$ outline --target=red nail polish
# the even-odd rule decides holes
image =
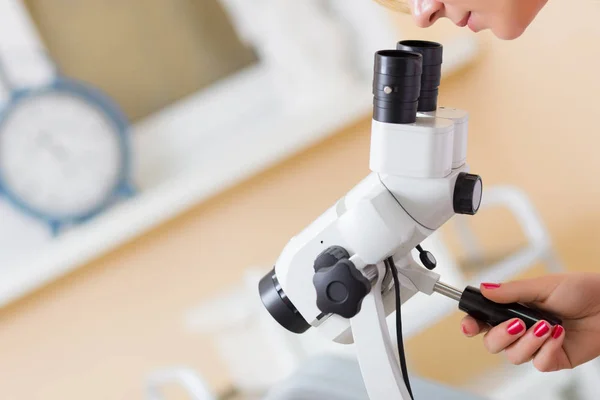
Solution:
[[[461,325],[461,327],[463,334],[467,335],[468,337],[469,333],[467,331],[465,326],[463,325]]]
[[[561,335],[563,333],[564,329],[562,326],[558,325],[556,327],[555,325],[552,336],[554,339],[558,339]]]
[[[482,283],[482,286],[486,289],[492,289],[499,288],[500,286],[500,284],[494,283]]]
[[[548,333],[550,329],[550,327],[548,323],[544,321],[543,321],[535,328],[534,332],[535,336],[540,337],[541,337]]]
[[[524,326],[522,322],[519,320],[514,320],[507,328],[508,333],[512,335],[516,335],[520,333],[524,330]]]

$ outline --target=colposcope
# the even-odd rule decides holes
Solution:
[[[433,255],[421,247],[420,243],[457,214],[476,215],[481,202],[483,191],[482,178],[470,173],[467,161],[468,113],[458,109],[437,107],[444,47],[436,42],[409,40],[399,42],[395,49],[377,51],[374,58],[373,107],[370,153],[370,174],[308,226],[289,241],[278,258],[272,271],[259,282],[259,291],[263,303],[273,318],[287,330],[300,334],[312,328],[335,342],[347,344],[354,343],[363,378],[371,400],[404,400],[413,399],[407,372],[402,337],[401,305],[418,292],[430,295],[436,292],[457,300],[460,309],[480,320],[494,326],[511,318],[520,317],[529,328],[542,318],[554,325],[561,322],[556,318],[520,304],[496,304],[483,297],[477,288],[468,286],[463,292],[441,282],[440,275],[434,272],[436,261]],[[396,311],[397,353],[393,346],[385,318]],[[420,265],[412,256],[412,249],[418,249]]]

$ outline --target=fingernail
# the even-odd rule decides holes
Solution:
[[[461,329],[463,333],[464,334],[468,336],[469,336],[469,334],[465,326],[463,325],[461,325]]]
[[[486,289],[492,289],[499,288],[500,286],[500,284],[494,283],[482,283],[482,286]]]
[[[524,330],[524,325],[520,320],[516,320],[510,324],[507,328],[508,333],[512,335],[516,335],[520,333]]]
[[[563,333],[564,329],[562,326],[558,325],[557,324],[554,328],[552,336],[554,339],[558,339],[561,335]]]
[[[540,322],[534,331],[535,336],[540,337],[541,337],[548,333],[550,329],[550,327],[548,323],[544,321]]]

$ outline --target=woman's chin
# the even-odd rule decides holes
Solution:
[[[507,29],[497,30],[492,29],[492,31],[496,37],[502,40],[511,41],[509,40],[514,40],[522,36],[526,29],[526,27],[520,27],[514,26],[516,27],[511,27]]]

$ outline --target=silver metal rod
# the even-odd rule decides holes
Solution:
[[[455,300],[459,302],[462,296],[462,291],[438,281],[434,286],[434,291],[447,297]]]
[[[365,276],[371,283],[371,285],[374,285],[377,281],[378,277],[378,273],[377,266],[375,265],[366,265],[368,266],[364,267],[361,271],[364,277]]]

